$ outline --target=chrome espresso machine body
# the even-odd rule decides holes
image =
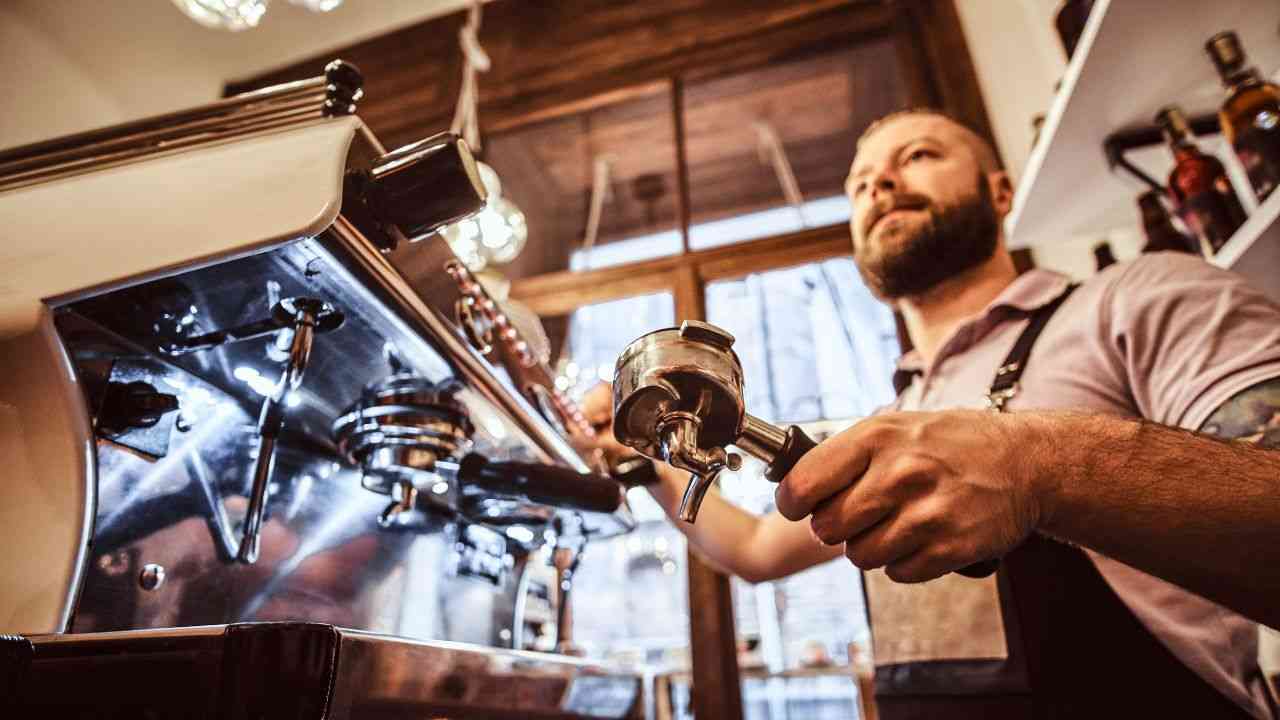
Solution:
[[[0,454],[5,464],[0,493],[0,716],[14,706],[32,716],[259,717],[634,717],[643,711],[641,679],[635,672],[553,654],[530,652],[519,614],[530,563],[543,562],[541,549],[627,531],[633,524],[620,485],[591,471],[574,447],[587,431],[574,407],[554,390],[545,363],[433,231],[482,208],[486,195],[464,142],[442,134],[388,154],[355,114],[361,80],[354,67],[335,61],[322,77],[222,100],[210,106],[0,153]]]

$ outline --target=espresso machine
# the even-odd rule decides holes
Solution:
[[[635,527],[620,484],[590,469],[577,450],[590,431],[576,407],[555,389],[545,361],[434,232],[483,208],[486,193],[466,143],[446,133],[388,152],[355,113],[363,80],[353,66],[335,60],[322,76],[225,99],[206,106],[0,153],[0,455],[7,465],[0,503],[0,717],[299,718],[416,717],[642,718],[647,703],[640,670],[523,649],[521,611],[530,569],[554,553]]]

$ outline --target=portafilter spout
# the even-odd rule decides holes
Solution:
[[[783,430],[744,412],[741,364],[732,349],[733,335],[711,324],[688,320],[678,328],[669,328],[649,333],[631,343],[618,358],[614,382],[615,435],[619,441],[649,457],[663,460],[692,474],[681,504],[678,517],[693,523],[702,500],[722,468],[739,469],[742,458],[724,449],[731,444],[766,462],[766,478],[779,482],[806,451],[817,445],[795,425]]]

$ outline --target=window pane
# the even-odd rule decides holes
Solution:
[[[503,270],[509,278],[527,277],[547,272],[603,266],[681,252],[673,118],[670,91],[664,87],[638,97],[493,136],[484,145],[484,161],[493,166],[502,180],[503,194],[524,212],[529,230],[529,242],[520,256]],[[608,166],[601,185],[604,191],[594,251],[581,254],[590,214],[597,160]]]
[[[778,422],[801,422],[864,416],[893,399],[891,377],[899,349],[892,312],[869,293],[850,259],[839,259],[752,275],[740,279],[711,283],[706,290],[708,320],[735,335],[735,349],[744,367],[744,392],[747,411],[763,419]]]
[[[643,488],[629,491],[628,500],[641,525],[628,535],[589,544],[576,575],[573,605],[574,639],[590,656],[653,662],[675,667],[688,666],[688,619],[686,546],[684,536],[674,529],[659,506]],[[577,397],[602,380],[611,380],[615,361],[625,346],[644,333],[674,324],[674,303],[669,293],[630,297],[580,308],[566,318],[548,318],[547,328],[560,328],[561,366],[566,383],[562,389]]]
[[[710,284],[707,289],[707,320],[732,332],[744,372],[744,390],[747,412],[777,423],[806,422],[815,440],[849,425],[892,399],[891,372],[899,350],[892,313],[866,290],[851,260],[842,258]],[[756,648],[741,657],[744,675],[776,676],[780,672],[805,668],[807,678],[749,679],[743,682],[744,704],[750,717],[856,717],[858,705],[856,685],[850,663],[851,644],[869,651],[870,639],[858,570],[842,558],[778,581],[753,585],[733,579],[733,592],[739,644]],[[752,512],[763,515],[774,510],[774,485],[763,478],[763,464],[750,458],[738,473],[722,473],[721,492],[726,498]]]
[[[843,184],[858,135],[877,117],[910,104],[909,84],[893,40],[881,37],[850,48],[768,66],[726,77],[687,83],[684,102],[691,199],[690,247],[694,250],[847,221],[850,209],[843,197]],[[762,142],[762,131],[779,139],[803,200],[799,212],[787,202],[774,156]]]

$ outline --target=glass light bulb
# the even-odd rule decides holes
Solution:
[[[328,12],[336,8],[342,4],[344,0],[289,0],[291,4],[302,7],[314,12]]]
[[[487,259],[481,252],[481,247],[478,241],[480,236],[479,228],[474,220],[466,220],[445,227],[439,232],[459,259],[471,272],[479,272],[487,266]]]
[[[483,241],[491,262],[503,264],[513,261],[525,247],[528,237],[528,231],[525,216],[511,201],[499,197],[482,215],[492,213],[493,218],[499,221],[502,231],[495,231],[493,238],[486,231]]]
[[[231,31],[240,31],[256,27],[268,8],[269,0],[172,0],[174,4],[191,19],[206,27]]]

